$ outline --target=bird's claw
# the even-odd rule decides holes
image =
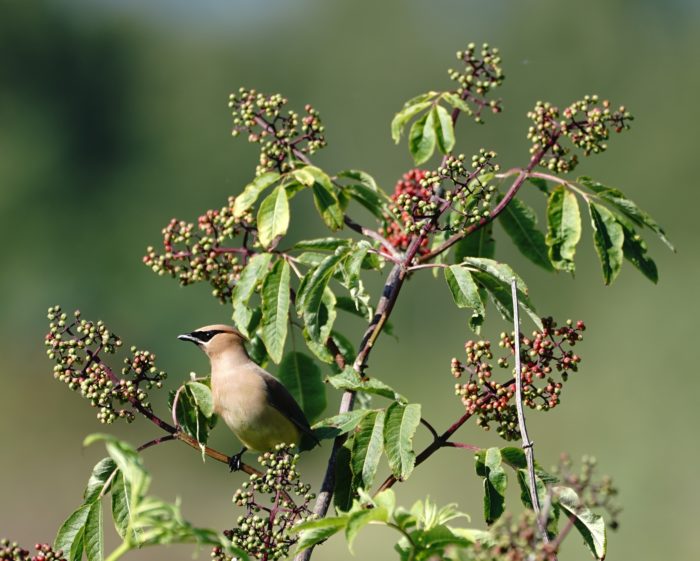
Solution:
[[[243,464],[242,459],[243,451],[239,453],[232,455],[229,459],[228,465],[231,472],[238,471],[242,469]]]

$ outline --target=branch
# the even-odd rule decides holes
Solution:
[[[519,425],[522,441],[522,447],[525,453],[528,469],[529,483],[531,500],[539,532],[544,543],[549,543],[549,539],[547,533],[545,523],[541,517],[541,509],[537,492],[536,479],[534,465],[534,454],[533,443],[528,436],[522,401],[522,373],[520,349],[520,332],[517,287],[516,278],[511,281],[512,291],[514,332],[514,341],[516,392],[516,405]]]

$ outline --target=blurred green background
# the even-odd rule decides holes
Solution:
[[[455,64],[453,53],[471,41],[487,41],[502,49],[507,79],[501,91],[506,113],[488,117],[486,127],[460,121],[458,150],[470,154],[482,146],[497,150],[504,168],[527,162],[526,112],[540,98],[562,105],[591,92],[627,105],[636,116],[632,131],[612,139],[609,153],[584,161],[578,171],[618,187],[654,215],[679,247],[675,256],[654,240],[649,243],[660,269],[659,287],[650,284],[627,264],[615,285],[604,288],[588,232],[579,250],[577,279],[543,273],[517,256],[498,230],[499,258],[511,261],[527,280],[540,312],[587,321],[582,370],[569,384],[562,407],[547,415],[529,416],[539,462],[551,466],[564,449],[576,457],[590,452],[619,484],[624,511],[620,531],[609,536],[609,559],[696,559],[700,550],[695,529],[699,516],[697,421],[699,383],[693,363],[698,307],[697,168],[700,67],[700,3],[690,0],[499,1],[495,0],[367,1],[120,0],[0,1],[0,227],[5,250],[0,277],[1,435],[0,533],[26,544],[51,540],[64,517],[79,504],[84,483],[101,450],[80,448],[83,436],[103,429],[86,403],[53,380],[43,347],[46,308],[55,303],[105,321],[128,342],[155,351],[174,386],[192,370],[207,372],[204,357],[174,339],[177,334],[203,324],[230,320],[230,310],[217,304],[203,285],[184,289],[171,280],[155,276],[139,262],[146,245],[159,243],[160,230],[171,217],[193,220],[206,209],[220,207],[252,177],[257,155],[243,140],[231,139],[227,95],[241,85],[285,94],[296,108],[312,102],[324,117],[329,145],[314,161],[330,171],[351,167],[366,169],[388,190],[411,163],[405,146],[393,146],[388,121],[407,98],[427,90],[447,87],[446,68]],[[445,427],[461,414],[448,365],[468,337],[465,314],[454,309],[443,283],[427,274],[408,282],[393,317],[399,341],[384,336],[372,357],[370,374],[381,377],[424,406],[424,414],[436,427]],[[237,514],[229,499],[243,478],[175,443],[146,452],[146,462],[154,476],[154,493],[169,500],[181,496],[184,514],[198,524],[220,529],[232,526]],[[455,501],[481,526],[481,497],[470,454],[446,449],[397,488],[401,505],[428,494],[439,503]],[[356,542],[357,559],[393,559],[393,533],[371,527]],[[131,426],[105,427],[137,445],[157,434],[152,426],[140,421]],[[306,479],[318,483],[329,446],[307,455],[302,468]],[[128,559],[188,559],[191,547],[133,552]],[[499,444],[495,435],[467,425],[459,439],[485,446]],[[352,558],[337,537],[315,553],[316,560]],[[590,558],[573,535],[560,558],[571,561]],[[237,447],[224,429],[217,429],[212,444],[228,452]],[[343,331],[359,342],[362,324],[349,322]],[[492,312],[487,330],[495,334],[506,327]],[[305,223],[306,208],[297,204],[296,225]],[[541,195],[528,192],[523,195],[541,209]]]

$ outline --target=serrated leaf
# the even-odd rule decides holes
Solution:
[[[663,242],[671,251],[676,252],[675,248],[666,236],[665,232],[648,213],[643,210],[618,189],[609,187],[599,183],[588,177],[579,177],[577,181],[594,191],[618,210],[632,220],[639,226],[646,226],[656,233]]]
[[[256,287],[268,272],[268,268],[272,258],[272,254],[266,253],[261,253],[255,255],[250,259],[240,275],[239,279],[234,288],[232,294],[233,319],[237,327],[246,337],[250,337],[248,327],[252,317],[252,313],[248,306],[248,303]]]
[[[104,495],[108,492],[111,485],[111,481],[112,475],[117,469],[115,462],[111,457],[106,457],[99,461],[94,467],[83,495],[85,503],[91,503],[98,499],[100,495]]]
[[[346,248],[328,256],[315,268],[309,271],[302,282],[297,298],[296,304],[297,312],[303,316],[305,325],[312,339],[320,343],[321,329],[323,324],[320,317],[322,301],[329,282],[340,263],[346,258],[348,251]]]
[[[354,541],[359,531],[368,524],[375,521],[388,522],[388,514],[384,508],[379,506],[369,509],[365,509],[353,512],[350,516],[345,527],[345,534],[348,548],[352,553]]]
[[[512,291],[510,282],[505,282],[499,278],[483,272],[473,272],[473,277],[488,293],[499,312],[506,321],[513,321]],[[542,323],[527,294],[519,290],[518,293],[518,301],[521,308],[527,313],[538,328],[542,330]]]
[[[371,487],[384,449],[384,426],[385,414],[383,410],[371,412],[362,418],[355,432],[351,454],[351,470],[353,474],[353,487],[367,489]]]
[[[468,103],[458,95],[454,94],[450,92],[446,92],[442,94],[442,98],[455,108],[458,109],[467,115],[472,115],[472,110]]]
[[[336,457],[335,474],[335,478],[336,484],[333,496],[334,505],[337,512],[343,512],[349,510],[355,491],[352,485],[353,478],[350,464],[351,460],[352,434],[340,448]]]
[[[432,155],[436,146],[436,142],[435,119],[433,111],[428,111],[427,113],[414,122],[410,130],[409,137],[409,150],[416,165],[420,165],[429,159]]]
[[[324,541],[344,528],[348,522],[348,517],[329,517],[306,521],[291,528],[291,531],[299,533],[299,541],[297,547],[297,554]]]
[[[409,100],[404,106],[394,117],[391,124],[391,130],[392,138],[397,145],[400,141],[402,132],[408,122],[415,116],[422,111],[428,108],[432,103],[428,101],[422,101],[411,103],[414,100]]]
[[[492,222],[465,237],[455,244],[455,262],[460,263],[467,257],[476,257],[493,258],[495,251],[495,241],[492,234]]]
[[[196,405],[198,409],[207,419],[211,418],[214,413],[213,398],[211,390],[207,385],[194,381],[189,381],[186,385],[193,397]]]
[[[306,187],[312,186],[315,180],[314,175],[305,168],[295,169],[291,172],[294,178],[302,185]]]
[[[82,554],[84,546],[84,536],[85,526],[91,508],[91,504],[83,504],[70,515],[64,522],[60,528],[54,541],[54,550],[62,550],[65,558],[69,561],[78,561],[82,558]]]
[[[112,486],[111,499],[111,508],[116,531],[122,539],[126,539],[132,510],[132,491],[131,486],[124,478],[123,474],[120,472],[116,477]],[[133,540],[133,534],[128,538]]]
[[[286,234],[290,222],[289,205],[286,192],[282,186],[278,186],[273,192],[264,199],[259,208],[257,216],[258,234],[259,240],[263,247],[269,248],[276,239]]]
[[[554,270],[548,256],[548,247],[546,243],[544,234],[538,229],[535,211],[519,199],[513,198],[505,207],[498,217],[499,222],[521,253],[535,264],[549,271]]]
[[[351,169],[342,171],[337,174],[338,177],[352,179],[358,181],[364,186],[375,192],[383,192],[378,186],[374,178],[368,173],[362,170]]]
[[[489,525],[496,521],[504,512],[505,500],[505,493],[507,485],[507,476],[502,466],[502,460],[500,450],[495,447],[486,450],[484,458],[484,469],[485,473],[484,482],[484,516],[485,520]]]
[[[413,438],[421,419],[421,404],[410,404],[406,405],[396,402],[390,405],[386,413],[384,436],[384,444],[391,471],[397,479],[404,480],[410,475],[414,467],[416,458],[413,448]]]
[[[605,558],[607,546],[606,529],[602,517],[591,512],[582,502],[574,490],[567,487],[554,487],[553,491],[556,497],[559,505],[566,515],[574,518],[574,525],[583,538],[589,549],[595,558],[601,560]]]
[[[326,237],[324,238],[320,238],[300,241],[294,244],[294,249],[300,250],[321,251],[335,251],[341,247],[347,246],[351,243],[348,240],[331,237]]]
[[[270,357],[275,363],[279,363],[282,357],[287,334],[290,297],[290,266],[285,260],[279,260],[264,279],[262,289],[262,331],[261,336]]]
[[[388,197],[382,192],[381,194],[364,185],[350,184],[343,187],[343,192],[347,194],[354,200],[358,202],[375,216],[381,220],[385,218],[386,210],[388,206]]]
[[[378,395],[404,403],[407,399],[398,393],[385,383],[375,378],[371,378],[363,380],[354,370],[351,366],[347,366],[341,373],[327,378],[327,380],[334,388]]]
[[[322,414],[326,407],[326,389],[322,377],[320,369],[313,359],[303,353],[291,352],[285,355],[280,365],[277,375],[280,380],[293,396],[304,412],[308,420],[312,422]]]
[[[256,201],[261,193],[266,189],[278,181],[281,176],[275,172],[267,172],[255,178],[252,182],[247,185],[241,194],[236,197],[233,212],[235,217],[240,218]]]
[[[459,308],[470,308],[476,311],[480,315],[484,315],[484,307],[478,292],[478,286],[474,281],[470,272],[460,265],[453,265],[443,269],[445,278],[454,300],[456,304]]]
[[[341,229],[343,226],[344,213],[340,207],[338,199],[333,190],[319,183],[314,183],[312,188],[314,201],[315,205],[325,224],[333,231]]]
[[[547,214],[548,229],[545,241],[549,249],[548,255],[553,266],[558,270],[570,272],[575,271],[574,259],[576,248],[581,236],[581,218],[577,198],[571,191],[560,185],[551,194],[548,199]]]
[[[518,290],[527,295],[528,291],[527,287],[524,282],[514,271],[509,265],[491,259],[476,257],[465,257],[463,263],[474,270],[482,272],[509,286],[515,278]]]
[[[102,506],[101,501],[95,501],[90,508],[85,525],[84,536],[84,546],[86,555],[88,561],[102,561],[104,558],[104,536]]]
[[[623,249],[623,256],[629,261],[645,276],[654,283],[658,283],[658,271],[655,263],[651,258],[647,256],[647,246],[643,239],[633,230],[629,230],[622,224],[624,236]]]
[[[435,115],[433,117],[435,123],[438,143],[439,148],[443,154],[449,154],[454,147],[455,142],[454,125],[450,113],[442,106],[438,104],[434,108]]]
[[[319,438],[323,439],[330,438],[334,438],[340,435],[345,434],[353,430],[371,411],[366,409],[356,409],[351,411],[339,414],[322,420],[313,425],[313,428]]]
[[[624,236],[622,227],[611,212],[606,207],[590,202],[589,208],[593,229],[594,245],[601,264],[605,284],[608,285],[612,283],[619,273],[622,265]]]

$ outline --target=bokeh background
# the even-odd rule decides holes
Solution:
[[[501,47],[507,78],[501,92],[507,110],[483,127],[460,121],[458,149],[470,154],[482,146],[497,150],[504,166],[523,165],[527,158],[526,113],[538,98],[564,105],[587,93],[598,93],[630,108],[636,116],[632,131],[612,139],[609,153],[583,161],[579,171],[622,189],[659,220],[679,248],[675,256],[654,240],[649,243],[661,271],[659,286],[653,286],[627,264],[614,286],[604,288],[587,229],[579,254],[577,279],[541,272],[518,256],[498,230],[499,258],[512,262],[528,281],[540,311],[588,322],[582,370],[569,384],[563,405],[551,414],[529,416],[539,462],[551,466],[564,449],[575,457],[591,453],[619,485],[624,510],[620,532],[610,534],[609,559],[698,559],[697,521],[699,517],[697,332],[699,259],[697,248],[700,3],[690,0],[495,1],[491,0],[373,1],[116,0],[4,1],[0,1],[0,229],[3,245],[0,273],[0,441],[0,533],[27,544],[52,540],[60,523],[79,503],[84,484],[102,449],[81,449],[83,436],[103,429],[86,403],[53,380],[43,348],[46,308],[55,303],[105,321],[129,343],[156,351],[173,387],[192,370],[207,372],[204,357],[174,339],[177,334],[202,324],[229,320],[231,311],[215,302],[204,285],[182,289],[172,280],[157,277],[140,263],[146,245],[158,243],[162,226],[173,216],[191,221],[208,208],[218,208],[252,177],[257,155],[242,139],[231,139],[227,94],[241,85],[285,94],[298,109],[309,101],[321,111],[330,145],[314,159],[330,171],[353,167],[369,170],[387,190],[411,164],[406,147],[392,145],[388,122],[404,100],[426,90],[446,87],[455,52],[471,40]],[[426,274],[409,282],[394,313],[397,340],[384,336],[372,357],[371,371],[424,405],[425,416],[438,427],[445,427],[461,414],[448,367],[467,339],[466,316],[453,308],[443,282]],[[177,444],[166,444],[145,454],[154,478],[153,493],[170,500],[180,497],[185,515],[198,524],[220,529],[231,526],[237,514],[229,501],[241,477]],[[447,449],[396,489],[404,506],[428,494],[440,504],[455,501],[481,526],[481,495],[470,455]],[[391,531],[370,528],[356,542],[357,559],[393,559]],[[137,445],[157,434],[147,422],[107,428]],[[191,547],[132,552],[127,559],[189,559]],[[329,444],[305,457],[304,477],[317,484]],[[294,235],[311,235],[319,231],[307,208],[297,204]],[[315,553],[315,559],[351,559],[342,539],[335,538]],[[459,438],[484,446],[498,445],[495,434],[467,426]],[[570,561],[590,558],[573,535],[561,558]],[[213,445],[229,452],[236,446],[225,430],[213,434]],[[362,324],[349,322],[343,329],[354,342],[360,339]],[[487,330],[495,334],[506,327],[493,312]],[[541,196],[527,191],[523,196],[541,209]]]

